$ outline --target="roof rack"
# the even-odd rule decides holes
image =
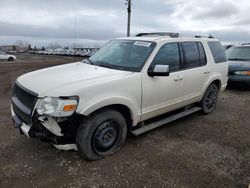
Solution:
[[[193,37],[198,38],[209,38],[214,39],[214,36],[210,35],[212,34],[207,34],[205,35],[196,35]]]
[[[248,43],[243,43],[240,45],[250,45],[250,42],[246,42]]]
[[[185,37],[185,35],[180,35],[180,33],[166,32],[155,32],[151,33],[140,33],[136,35],[136,37],[151,36],[168,36],[172,38],[177,38],[181,36]],[[211,35],[209,34],[205,35],[201,35],[187,36],[186,37],[203,38],[213,38],[211,39],[215,38]]]
[[[155,32],[151,33],[140,33],[136,35],[137,37],[148,36],[167,36],[175,38],[179,37],[179,33],[165,32]]]

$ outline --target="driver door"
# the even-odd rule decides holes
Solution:
[[[183,77],[181,69],[181,62],[179,50],[179,43],[165,43],[160,49],[156,55],[151,65],[169,65],[170,72],[169,76],[156,76],[152,77],[148,75],[147,71],[144,71],[142,78],[142,121],[170,111],[182,106],[183,88],[184,88]]]

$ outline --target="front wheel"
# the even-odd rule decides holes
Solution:
[[[207,89],[202,99],[200,104],[202,108],[203,113],[206,114],[212,113],[216,106],[217,101],[218,97],[218,88],[215,84],[211,84]]]
[[[9,61],[13,61],[15,59],[13,57],[9,57],[8,60]]]
[[[96,160],[110,155],[114,153],[119,150],[124,143],[126,139],[127,133],[127,125],[125,120],[121,113],[117,111],[108,108],[97,112],[92,115],[88,118],[83,120],[81,124],[78,129],[76,139],[76,143],[81,156],[88,160]]]

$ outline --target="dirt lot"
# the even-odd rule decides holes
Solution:
[[[62,63],[71,62],[78,59],[67,57],[53,57],[29,55],[19,55],[17,61],[8,63],[0,62],[0,183],[0,187],[123,187],[243,187],[247,187],[250,181],[250,89],[234,88],[227,90],[221,95],[215,112],[210,115],[205,116],[198,113],[194,114],[163,127],[138,137],[130,137],[121,151],[110,157],[94,162],[88,162],[80,158],[77,152],[68,152],[60,151],[51,146],[36,139],[29,139],[19,134],[13,127],[10,115],[10,100],[11,86],[17,77],[25,72]]]

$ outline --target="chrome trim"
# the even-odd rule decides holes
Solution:
[[[58,145],[53,144],[53,146],[60,150],[67,150],[65,151],[69,150],[73,150],[78,151],[76,144],[72,144]]]

